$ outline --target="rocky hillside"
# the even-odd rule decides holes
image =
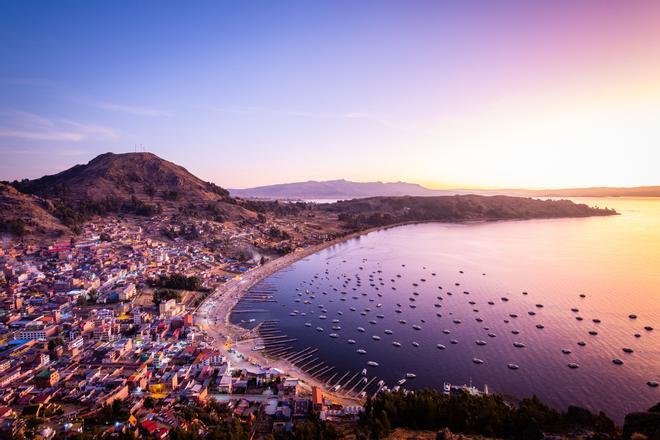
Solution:
[[[52,235],[57,236],[67,232],[67,228],[64,227],[57,218],[52,215],[53,206],[46,201],[37,197],[20,193],[14,188],[6,184],[0,183],[0,234],[8,234],[20,236],[27,235]]]
[[[91,215],[122,212],[148,216],[164,212],[179,213],[193,215],[205,212],[219,219],[237,220],[256,217],[255,213],[238,205],[226,190],[212,183],[203,181],[190,173],[184,168],[150,153],[130,153],[120,154],[106,153],[95,158],[85,165],[78,165],[56,174],[14,183],[17,189],[24,193],[36,195],[52,201],[55,207],[55,213],[67,225],[79,223]]]

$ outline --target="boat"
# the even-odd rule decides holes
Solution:
[[[647,385],[653,388],[657,388],[659,385],[660,384],[656,381],[651,380],[647,382]]]
[[[418,342],[414,341],[413,340],[412,345],[415,347],[419,347],[420,345]]]
[[[339,335],[336,333],[331,333],[329,336],[332,338],[338,338]]]
[[[628,347],[622,349],[622,351],[626,353],[632,353],[635,351],[631,348],[626,348]]]
[[[588,332],[590,333],[589,334],[593,336],[598,335],[598,332],[593,330],[592,330]]]
[[[260,351],[265,349],[267,347],[264,345],[258,345],[252,348],[253,351]]]
[[[311,327],[312,324],[308,322],[306,323],[305,324],[306,327]]]
[[[629,319],[637,319],[637,315],[633,314],[629,314],[631,315],[628,315]]]
[[[516,370],[519,369],[519,365],[511,363],[510,362],[507,366],[508,368],[512,370]]]
[[[451,342],[450,343],[455,345],[458,344],[458,340],[454,339],[453,339],[449,341]]]
[[[357,327],[357,331],[364,333],[366,330],[362,327]]]
[[[412,379],[416,378],[416,374],[412,373],[406,373],[406,378],[408,379]]]
[[[575,363],[570,363],[569,362],[568,367],[572,369],[576,369],[579,368],[579,364]]]
[[[478,358],[474,358],[472,359],[473,363],[474,363],[479,365],[484,363],[484,361]]]
[[[355,351],[359,354],[363,355],[367,353],[367,351],[363,349],[358,349]]]
[[[400,347],[401,345],[401,343],[397,341],[394,341],[393,340],[392,345],[396,347]]]
[[[401,379],[396,383],[399,385],[399,386],[404,384],[406,381],[407,380],[403,378]]]
[[[650,326],[646,326],[645,325],[644,330],[649,331],[653,331],[653,327]]]
[[[392,330],[387,329],[383,331],[385,332],[384,333],[388,335],[391,335],[393,333]]]
[[[513,345],[514,347],[519,348],[524,348],[525,346],[525,344],[520,342],[514,342]]]
[[[561,351],[564,354],[571,354],[572,352],[571,350],[566,348],[562,348]]]
[[[616,365],[622,365],[623,363],[623,361],[621,359],[617,358],[613,359],[612,362]]]
[[[377,362],[373,361],[368,361],[367,364],[368,366],[373,367],[377,367],[380,365]]]
[[[483,346],[485,346],[487,343],[485,341],[481,340],[477,340],[475,341],[476,345]]]
[[[366,368],[362,370],[362,375],[365,376],[366,376],[367,372],[367,369]]]
[[[579,341],[577,344],[582,347],[586,346],[586,342],[583,341]]]
[[[437,344],[437,346],[436,347],[441,350],[445,350],[446,348],[446,346],[442,344]]]
[[[320,332],[322,332],[325,330],[321,327],[316,327],[316,330]]]
[[[536,327],[538,329],[544,329],[544,325],[541,324],[537,324]]]
[[[421,326],[417,325],[413,325],[412,328],[419,331],[420,330],[422,329]]]
[[[373,338],[372,339],[376,341],[380,341],[381,340],[380,336],[375,335],[371,337]]]

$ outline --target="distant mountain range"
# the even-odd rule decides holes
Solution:
[[[559,189],[551,190],[503,189],[445,189],[441,190],[427,188],[418,184],[403,182],[355,182],[341,179],[325,181],[310,181],[279,184],[242,189],[229,189],[230,194],[235,197],[258,199],[298,199],[305,200],[314,199],[341,200],[372,197],[416,196],[432,196],[473,194],[478,195],[508,195],[534,197],[660,197],[660,186],[654,186],[623,188],[604,187]]]

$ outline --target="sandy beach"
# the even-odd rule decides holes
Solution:
[[[232,347],[242,354],[245,362],[250,364],[279,369],[289,376],[301,379],[305,384],[323,389],[325,395],[335,402],[349,406],[363,403],[361,399],[330,392],[325,385],[292,364],[282,359],[268,357],[259,351],[253,351],[252,347],[262,344],[258,338],[252,338],[249,330],[229,322],[229,318],[234,307],[248,290],[265,278],[308,256],[325,249],[360,236],[379,230],[395,227],[401,225],[391,225],[386,227],[377,227],[354,233],[316,245],[304,248],[270,261],[235,278],[220,286],[199,305],[194,314],[196,324],[207,333],[217,349],[222,351],[229,356],[229,351]]]

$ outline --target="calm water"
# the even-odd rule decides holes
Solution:
[[[297,341],[289,344],[299,350],[309,346],[317,347],[319,360],[336,367],[322,378],[368,369],[368,377],[383,379],[390,388],[409,371],[418,377],[405,383],[406,388],[431,387],[441,388],[444,382],[487,384],[491,391],[519,397],[535,394],[560,409],[572,403],[605,412],[621,423],[624,413],[647,408],[660,400],[660,388],[651,388],[646,381],[660,381],[660,199],[583,199],[577,201],[616,208],[623,215],[614,217],[459,224],[428,224],[399,227],[372,233],[333,247],[305,259],[264,281],[252,290],[272,292],[276,302],[249,303],[265,312],[233,314],[232,321],[278,319],[281,331]],[[378,361],[379,367],[367,368],[367,361]],[[509,370],[508,363],[518,364],[519,370]],[[525,343],[525,348],[515,348],[513,342]],[[613,365],[614,358],[620,358],[624,365]],[[577,370],[568,368],[569,363],[579,363]],[[623,347],[634,349],[634,353],[623,353]],[[485,361],[480,365],[473,363],[473,357]],[[476,340],[484,340],[488,344],[479,347]],[[357,354],[358,347],[367,351],[366,355]],[[348,338],[358,341],[354,346],[347,343]],[[393,340],[402,343],[399,348],[392,345]]]

